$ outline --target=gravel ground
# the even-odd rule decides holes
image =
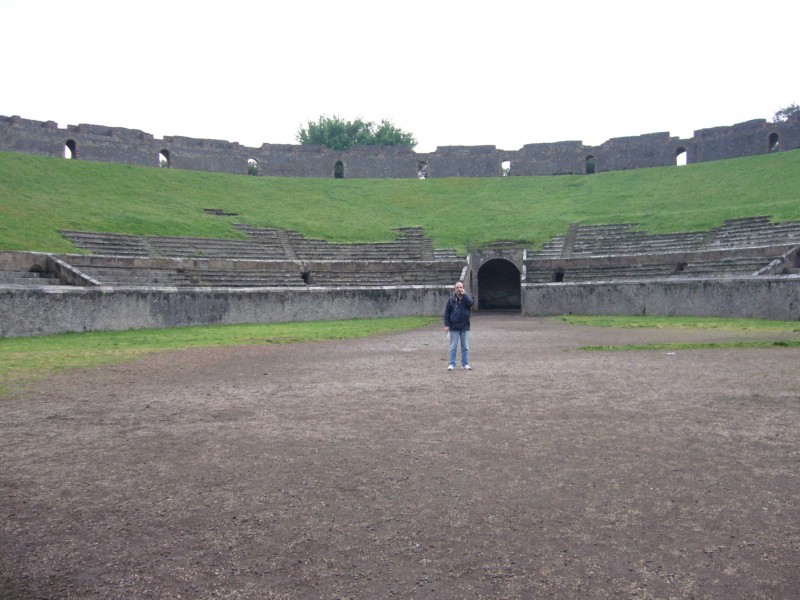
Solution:
[[[768,599],[797,598],[800,580],[800,348],[612,352],[586,352],[580,346],[654,342],[744,339],[765,334],[645,329],[621,330],[564,325],[558,320],[479,312],[473,319],[471,372],[447,372],[447,339],[440,327],[359,340],[173,352],[130,363],[55,376],[25,393],[3,399],[0,420],[0,598],[319,598]]]

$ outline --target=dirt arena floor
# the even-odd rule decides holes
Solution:
[[[800,348],[624,352],[579,351],[585,345],[744,339],[742,333],[643,329],[619,330],[565,325],[558,320],[483,313],[473,317],[471,372],[447,372],[447,342],[441,327],[352,341],[185,351],[149,357],[139,362],[56,376],[27,393],[2,400],[0,459],[0,596],[5,599],[407,598],[678,599],[788,599],[800,596]]]

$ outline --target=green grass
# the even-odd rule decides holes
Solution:
[[[703,230],[720,225],[726,219],[771,214],[774,221],[800,220],[800,150],[678,167],[656,168],[573,176],[371,180],[257,177],[96,163],[0,152],[0,250],[75,252],[75,248],[57,232],[62,228],[145,235],[241,238],[232,223],[293,229],[307,236],[342,242],[371,242],[393,240],[393,226],[422,226],[438,248],[451,247],[461,251],[497,240],[519,240],[535,248],[568,229],[569,224],[636,223],[650,233]],[[239,214],[235,217],[219,217],[203,213],[203,208],[218,208]]]
[[[119,332],[102,332],[70,333],[28,338],[0,338],[0,397],[53,373],[69,369],[87,368],[133,360],[151,353],[200,347],[241,346],[356,338],[424,327],[439,321],[438,317],[400,317],[375,319],[355,319],[339,321],[209,326],[134,330]]]
[[[747,319],[733,318],[666,316],[662,317],[650,316],[591,316],[570,315],[558,317],[568,324],[618,328],[645,328],[709,330],[740,331],[785,332],[800,332],[800,321],[784,321],[761,319]]]
[[[775,341],[758,341],[691,343],[666,343],[644,344],[639,345],[631,344],[615,346],[587,346],[579,349],[583,350],[606,351],[623,351],[664,350],[671,351],[686,350],[709,349],[744,348],[757,348],[796,347],[800,348],[800,341],[793,341],[777,340]]]
[[[569,315],[558,318],[569,324],[623,329],[628,328],[641,328],[680,329],[752,332],[800,332],[800,324],[796,321],[782,321],[759,319],[708,318],[700,317],[639,317],[617,316],[579,316]],[[666,350],[670,351],[702,349],[800,347],[800,341],[788,340],[750,340],[748,341],[722,342],[631,344],[581,347],[582,350],[623,351],[642,350]]]

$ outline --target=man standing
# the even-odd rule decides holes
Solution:
[[[468,335],[470,327],[470,312],[473,305],[473,298],[465,294],[463,283],[459,280],[454,287],[454,293],[448,300],[444,314],[444,332],[449,334],[450,345],[448,370],[451,371],[455,368],[456,362],[457,347],[460,340],[461,348],[462,369],[471,370],[469,363],[469,352]]]

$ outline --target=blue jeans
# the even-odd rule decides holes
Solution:
[[[468,330],[451,330],[449,332],[450,339],[449,356],[449,364],[455,366],[456,362],[457,347],[460,339],[461,347],[462,366],[469,364],[469,359]]]

